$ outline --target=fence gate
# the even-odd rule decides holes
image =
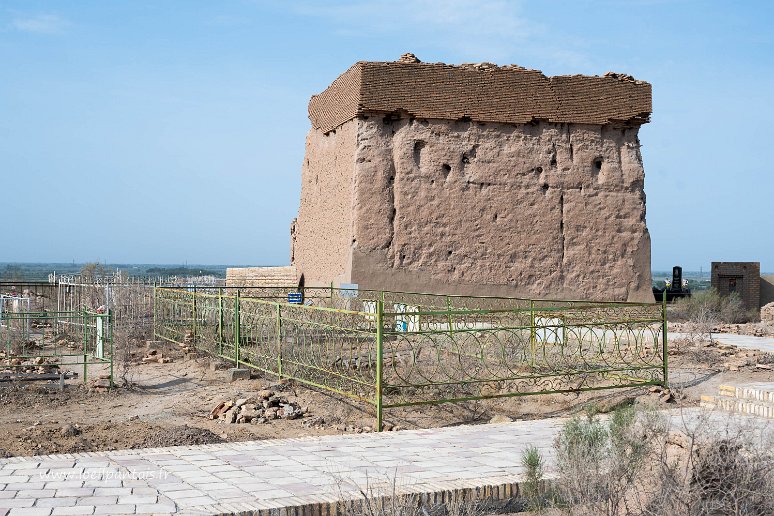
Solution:
[[[90,367],[99,366],[100,373],[109,375],[110,385],[113,386],[113,347],[110,315],[86,311],[44,312],[17,312],[5,310],[0,314],[0,381],[14,378],[37,379],[48,379],[65,371],[81,374],[84,382],[88,380]]]

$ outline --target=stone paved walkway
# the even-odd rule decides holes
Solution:
[[[374,489],[376,494],[390,494],[395,480],[399,492],[436,493],[447,490],[494,486],[510,486],[522,480],[521,455],[526,446],[533,445],[541,449],[546,465],[546,477],[551,478],[554,464],[553,440],[566,419],[556,418],[508,423],[408,431],[286,439],[208,445],[30,457],[17,457],[0,460],[0,516],[87,514],[238,514],[242,512],[306,506],[356,498],[360,489]],[[713,424],[699,408],[669,411],[674,426],[686,427]],[[721,426],[729,421],[727,416],[716,414]]]
[[[520,454],[527,445],[536,445],[550,461],[553,437],[565,420],[552,419],[498,424],[409,431],[317,437],[209,445],[4,459],[0,461],[0,509],[0,515],[129,514],[163,513],[216,514],[328,502],[357,495],[359,488],[386,489],[395,480],[401,490],[416,493],[518,482],[521,477]]]

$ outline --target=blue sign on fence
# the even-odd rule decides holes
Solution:
[[[292,292],[288,293],[288,303],[293,304],[302,304],[303,300],[303,294],[300,292]]]

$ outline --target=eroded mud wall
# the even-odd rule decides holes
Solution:
[[[307,136],[305,157],[302,167],[302,191],[298,217],[291,228],[291,261],[306,285],[324,285],[345,283],[350,281],[351,257],[353,234],[353,190],[355,182],[355,157],[357,140],[358,120],[350,120],[328,134],[312,128]]]
[[[636,126],[559,124],[555,123],[505,124],[386,117],[375,114],[357,119],[354,136],[352,121],[342,126],[348,137],[355,136],[355,149],[346,148],[333,170],[336,181],[348,180],[341,159],[351,160],[354,220],[348,218],[343,202],[333,239],[314,251],[321,275],[331,272],[364,288],[565,298],[652,301],[650,270],[650,241],[645,222],[644,175]],[[306,152],[330,161],[330,144],[319,136],[310,136]],[[304,188],[311,189],[310,165],[304,165]],[[346,265],[344,246],[351,250],[351,272]],[[302,201],[301,217],[313,213]],[[320,144],[321,149],[312,149],[309,144]],[[307,192],[305,200],[315,198]],[[343,189],[336,194],[346,197]]]

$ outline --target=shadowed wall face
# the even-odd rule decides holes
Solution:
[[[331,131],[313,126],[309,134],[303,176],[301,207],[294,229],[293,259],[307,284],[356,283],[362,288],[477,294],[652,301],[650,270],[650,240],[645,221],[644,173],[637,136],[643,104],[632,109],[636,122],[576,123],[542,121],[505,123],[471,119],[449,120],[414,116],[413,112],[361,111]],[[328,111],[327,124],[336,118]],[[550,113],[551,103],[540,108]]]

